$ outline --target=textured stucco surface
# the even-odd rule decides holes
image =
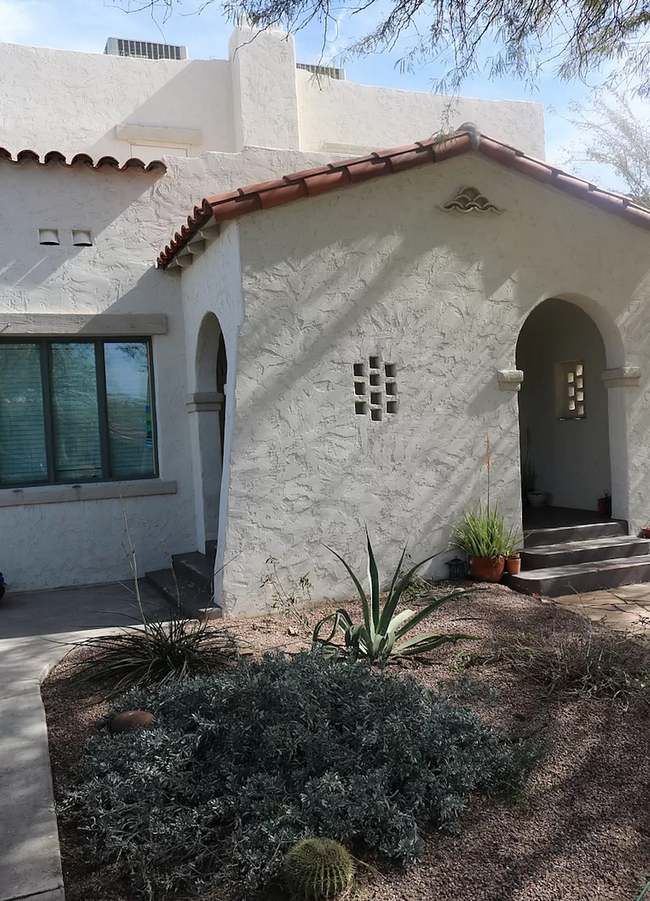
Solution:
[[[27,147],[42,154],[55,149],[69,156],[85,151],[95,158],[110,154],[122,162],[131,157],[131,144],[138,145],[134,154],[147,161],[165,155],[165,149],[139,140],[118,140],[115,127],[128,125],[201,130],[203,143],[186,147],[189,158],[207,152],[234,153],[246,146],[329,152],[326,144],[342,144],[380,149],[428,137],[447,124],[454,126],[471,119],[486,133],[542,157],[545,153],[542,104],[505,101],[454,100],[448,116],[443,115],[449,99],[430,94],[371,87],[327,79],[315,80],[305,70],[296,70],[293,38],[279,31],[255,33],[249,28],[237,28],[230,39],[228,60],[145,60],[0,43],[0,68],[3,90],[0,100],[0,144],[15,153]],[[255,182],[245,177],[241,185]]]
[[[209,289],[202,297],[202,307],[181,301],[181,278],[153,269],[154,258],[193,204],[209,193],[227,190],[248,180],[263,181],[282,171],[294,171],[324,162],[324,155],[247,148],[241,154],[206,154],[193,160],[170,158],[167,174],[74,168],[0,165],[3,200],[0,217],[4,237],[0,253],[0,327],[3,313],[92,314],[166,314],[168,334],[153,336],[160,478],[178,483],[175,495],[127,498],[126,505],[141,571],[167,566],[162,541],[171,554],[204,548],[196,515],[202,501],[193,481],[201,471],[196,442],[192,440],[193,419],[186,406],[187,395],[196,389],[193,377],[197,335],[201,317],[211,309],[229,325],[223,307],[227,279],[215,276],[198,258],[193,275],[187,274],[188,285],[204,271]],[[8,507],[0,510],[3,541],[2,569],[13,591],[109,581],[129,575],[118,499]],[[229,245],[231,231],[223,235],[214,253],[228,256],[232,284],[240,280],[237,248]],[[89,248],[72,247],[71,229],[80,227],[90,228],[95,243]],[[60,246],[39,245],[37,229],[47,226],[59,229]],[[231,327],[226,335],[230,358],[235,358],[235,333]],[[190,337],[186,348],[184,320],[187,312]],[[86,321],[84,335],[94,333]]]
[[[0,70],[2,74],[3,92],[0,101],[0,145],[15,151],[28,147],[42,154],[53,149],[70,156],[83,151],[94,157],[112,155],[123,161],[131,156],[130,142],[116,139],[115,126],[125,124],[201,129],[204,143],[191,149],[191,156],[206,151],[235,151],[231,75],[228,60],[153,61],[0,43]],[[157,154],[154,148],[148,158],[153,159]]]
[[[156,208],[157,178],[152,174],[62,169],[59,165],[42,170],[31,164],[20,167],[2,166],[3,203],[0,212],[0,224],[4,237],[0,251],[0,327],[3,312],[94,313],[162,313],[168,316],[168,334],[153,336],[153,350],[161,478],[177,482],[177,494],[128,498],[125,502],[142,569],[165,565],[163,539],[173,549],[192,549],[194,508],[189,447],[185,437],[185,399],[183,322],[177,282],[151,267],[151,236],[162,226],[149,224]],[[13,590],[109,581],[128,576],[129,568],[122,546],[124,540],[121,511],[118,499],[5,507],[0,512],[3,571]],[[46,220],[59,227],[60,246],[40,246],[37,228]],[[95,243],[92,247],[72,247],[70,231],[79,224],[92,229]]]
[[[474,122],[481,132],[513,145],[540,159],[545,159],[545,141],[543,104],[531,102],[482,100],[462,97],[457,98],[431,93],[412,92],[322,78],[318,80],[305,70],[297,70],[301,147],[306,150],[323,150],[325,143],[359,145],[370,150],[402,145],[434,136],[440,129],[453,130],[465,122]]]
[[[634,530],[644,523],[650,508],[650,487],[645,476],[650,435],[648,350],[650,344],[648,236],[638,229],[483,160],[469,157],[245,217],[239,224],[245,313],[238,349],[226,550],[225,601],[234,614],[249,611],[259,600],[258,582],[267,555],[274,555],[297,576],[309,569],[317,597],[344,597],[352,591],[343,571],[323,546],[327,543],[361,565],[364,522],[370,527],[385,573],[408,538],[414,558],[444,548],[463,508],[485,494],[484,447],[488,433],[493,447],[492,493],[512,520],[520,516],[518,394],[498,390],[497,369],[514,369],[517,337],[530,311],[544,299],[560,295],[582,307],[597,321],[605,343],[607,366],[636,365],[642,369],[641,387],[609,390],[614,514],[629,519]],[[397,367],[399,413],[378,423],[354,414],[352,366],[375,352]],[[465,184],[476,185],[504,213],[475,216],[441,212],[438,206]],[[445,572],[440,561],[430,571]]]

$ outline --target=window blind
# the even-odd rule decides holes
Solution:
[[[99,340],[73,341],[40,339],[20,341],[0,339],[0,486],[80,482],[115,479],[155,477],[157,471],[152,404],[150,342],[146,340]]]
[[[41,375],[41,358],[39,344],[0,344],[0,471],[3,485],[48,482],[48,474],[44,422],[44,411]]]
[[[52,398],[56,478],[60,481],[101,478],[102,474],[95,350],[94,344],[80,343],[51,344]]]

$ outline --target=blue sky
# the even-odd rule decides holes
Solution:
[[[200,14],[201,0],[183,0],[164,24],[160,12],[155,20],[148,11],[124,11],[130,0],[93,0],[0,0],[0,41],[102,53],[107,36],[163,41],[187,45],[192,58],[226,58],[227,43],[232,27],[221,12],[219,0],[206,6]],[[547,159],[560,164],[566,163],[566,149],[579,138],[564,118],[570,100],[586,100],[590,87],[581,83],[561,83],[549,70],[532,90],[519,81],[507,78],[492,81],[480,76],[469,77],[462,89],[463,95],[494,99],[534,99],[545,105],[547,136]],[[398,63],[405,49],[403,44],[393,52],[370,56],[346,65],[347,78],[352,81],[411,90],[428,91],[434,78],[440,74],[433,65],[412,73],[401,73]],[[296,40],[298,62],[318,62],[321,50],[321,32],[317,26],[298,33]],[[373,26],[372,18],[347,18],[344,13],[340,18],[337,42],[326,49],[329,57],[363,29]],[[621,188],[607,170],[585,167],[581,173],[606,187]],[[647,114],[647,104],[634,104],[641,115]],[[590,83],[595,86],[602,80],[595,76]],[[137,9],[138,0],[131,0],[132,8]]]

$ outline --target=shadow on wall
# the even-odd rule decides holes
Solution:
[[[3,203],[0,212],[3,240],[0,249],[0,287],[9,306],[20,310],[25,300],[24,292],[47,285],[46,312],[92,312],[102,303],[102,290],[114,297],[116,281],[132,282],[134,269],[151,267],[154,254],[150,241],[143,240],[138,218],[150,219],[149,194],[163,173],[135,171],[117,172],[109,166],[93,172],[81,164],[69,169],[54,163],[44,168],[28,161],[17,166],[1,163],[3,179]],[[90,229],[93,242],[92,246],[76,247],[72,242],[72,229],[81,227]],[[51,246],[39,244],[39,228],[49,228],[58,230],[59,244]]]
[[[419,526],[412,551],[421,554],[446,545],[453,522],[448,511],[457,509],[459,496],[476,499],[485,493],[485,437],[488,430],[493,441],[495,495],[501,495],[505,509],[518,510],[519,492],[509,475],[510,460],[518,458],[518,432],[513,426],[512,396],[499,391],[495,374],[503,343],[502,336],[487,336],[480,354],[494,373],[488,384],[467,327],[468,314],[461,312],[440,330],[437,341],[423,342],[409,360],[410,368],[429,375],[407,412],[402,399],[402,413],[408,420],[406,435],[391,430],[367,442],[360,455],[357,442],[348,443],[348,459],[341,459],[341,472],[352,458],[359,481],[377,486],[365,494],[362,516],[389,556],[398,552],[408,535],[393,532],[391,510],[396,495],[388,489],[415,455],[421,460],[417,491],[399,496],[402,521],[416,520]],[[431,291],[407,309],[399,306],[407,274],[417,270],[431,248],[430,235],[415,226],[390,253],[383,253],[382,244],[395,236],[392,222],[374,220],[371,234],[355,242],[354,254],[361,258],[375,254],[382,260],[371,274],[350,281],[350,272],[341,261],[312,288],[301,284],[300,309],[295,313],[300,330],[300,348],[289,367],[271,366],[266,371],[257,357],[250,367],[258,383],[249,401],[238,409],[238,446],[264,447],[269,438],[257,432],[268,422],[267,415],[283,417],[287,394],[310,375],[315,382],[315,402],[319,393],[319,367],[329,357],[341,334],[363,333],[363,323],[376,323],[379,334],[402,333],[405,328],[417,334],[425,319],[429,321],[436,294]],[[310,486],[305,484],[304,499],[316,507],[323,522],[323,541],[361,559],[362,545],[342,548],[340,526],[349,526],[354,511],[336,480],[323,477],[324,494],[315,501]],[[298,427],[292,444],[283,444],[281,450],[287,469],[304,467],[304,457],[313,457],[319,448],[346,433],[337,415],[324,413],[307,447]],[[274,348],[287,346],[287,322],[280,317],[268,316],[249,327],[255,331],[254,345],[274,356]],[[318,255],[326,247],[317,240],[306,249],[305,271],[311,254]],[[467,452],[468,416],[474,437],[471,453]],[[302,534],[297,538],[307,561],[310,551]],[[326,311],[326,325],[314,328],[320,311]],[[308,565],[324,571],[316,553]],[[360,346],[366,347],[373,338],[360,337]],[[435,561],[428,569],[433,572],[441,564]],[[270,267],[285,262],[279,256]],[[354,420],[346,427],[357,432]],[[477,365],[467,366],[468,359],[474,359]],[[512,328],[513,349],[517,331]],[[356,523],[361,534],[363,522]]]
[[[279,483],[289,486],[286,497],[276,494],[287,509],[310,510],[323,541],[340,544],[342,526],[359,513],[325,460],[338,452],[341,474],[352,460],[359,482],[367,486],[361,516],[395,547],[407,536],[394,534],[394,486],[405,464],[418,460],[417,486],[399,496],[401,520],[417,519],[422,551],[444,542],[460,498],[477,498],[484,493],[484,449],[487,430],[494,446],[494,489],[510,514],[519,510],[519,434],[515,395],[497,390],[496,370],[513,367],[517,337],[529,311],[561,281],[573,289],[597,283],[600,270],[593,270],[594,246],[625,247],[629,228],[601,217],[594,224],[594,241],[580,253],[568,254],[562,230],[557,228],[558,207],[577,228],[591,212],[562,197],[539,201],[541,192],[521,183],[521,211],[515,206],[520,180],[508,188],[513,215],[485,220],[450,218],[431,209],[452,191],[454,184],[444,171],[432,180],[426,203],[408,204],[409,192],[422,186],[424,175],[398,179],[399,186],[378,182],[310,202],[312,211],[301,227],[298,206],[274,210],[272,226],[263,214],[241,221],[248,318],[242,331],[238,397],[238,449],[263,448]],[[364,437],[353,417],[348,422],[325,393],[352,384],[351,359],[337,359],[331,350],[344,340],[363,357],[376,339],[395,349],[405,370],[400,374],[401,408],[400,427]],[[609,315],[613,322],[648,275],[647,259],[631,251]],[[238,487],[247,503],[257,488],[246,472],[255,462],[253,452],[240,471]],[[291,405],[301,406],[300,395],[312,397],[309,435]],[[308,557],[304,534],[286,534],[288,553]],[[550,223],[557,224],[548,247],[540,247],[535,235]],[[264,548],[273,553],[273,534],[260,515],[259,526]],[[550,269],[548,264],[565,247],[561,264]],[[449,168],[455,181],[464,165]],[[442,294],[445,316],[436,309]],[[411,393],[402,391],[409,377]],[[313,539],[310,551],[319,556]],[[538,203],[532,216],[531,198]]]
[[[145,101],[122,117],[115,125],[136,125],[177,129],[200,129],[202,133],[202,145],[189,147],[187,153],[188,157],[196,157],[207,151],[232,153],[242,149],[235,146],[233,91],[230,64],[227,60],[191,60]],[[116,138],[115,126],[111,128],[85,151],[94,157],[109,154],[120,155],[121,160],[140,156],[141,152],[131,153],[131,145],[137,141],[120,140]],[[153,144],[147,161],[173,151],[162,149]]]

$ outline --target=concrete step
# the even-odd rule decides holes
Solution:
[[[214,561],[207,556],[198,552],[175,555],[171,556],[175,574],[185,576],[191,581],[199,587],[204,588],[211,593],[213,589],[214,569]]]
[[[617,520],[611,520],[596,523],[556,527],[552,528],[534,529],[526,533],[524,539],[524,547],[527,549],[532,547],[547,546],[561,543],[591,541],[602,538],[622,536],[628,536],[627,523]]]
[[[598,562],[592,562],[523,571],[517,575],[506,576],[504,580],[507,585],[517,591],[528,594],[536,594],[554,597],[574,593],[582,593],[597,590],[650,581],[650,555],[645,555],[610,559]]]
[[[157,571],[146,573],[145,578],[168,602],[173,611],[180,608],[181,612],[187,616],[203,616],[205,608],[214,608],[210,618],[222,616],[219,608],[213,606],[213,594],[211,589],[198,585],[182,573],[176,571],[176,579],[170,568]]]
[[[523,570],[541,569],[627,557],[641,556],[650,553],[650,539],[642,539],[625,536],[612,536],[590,540],[569,542],[528,548],[521,552],[522,566]]]

